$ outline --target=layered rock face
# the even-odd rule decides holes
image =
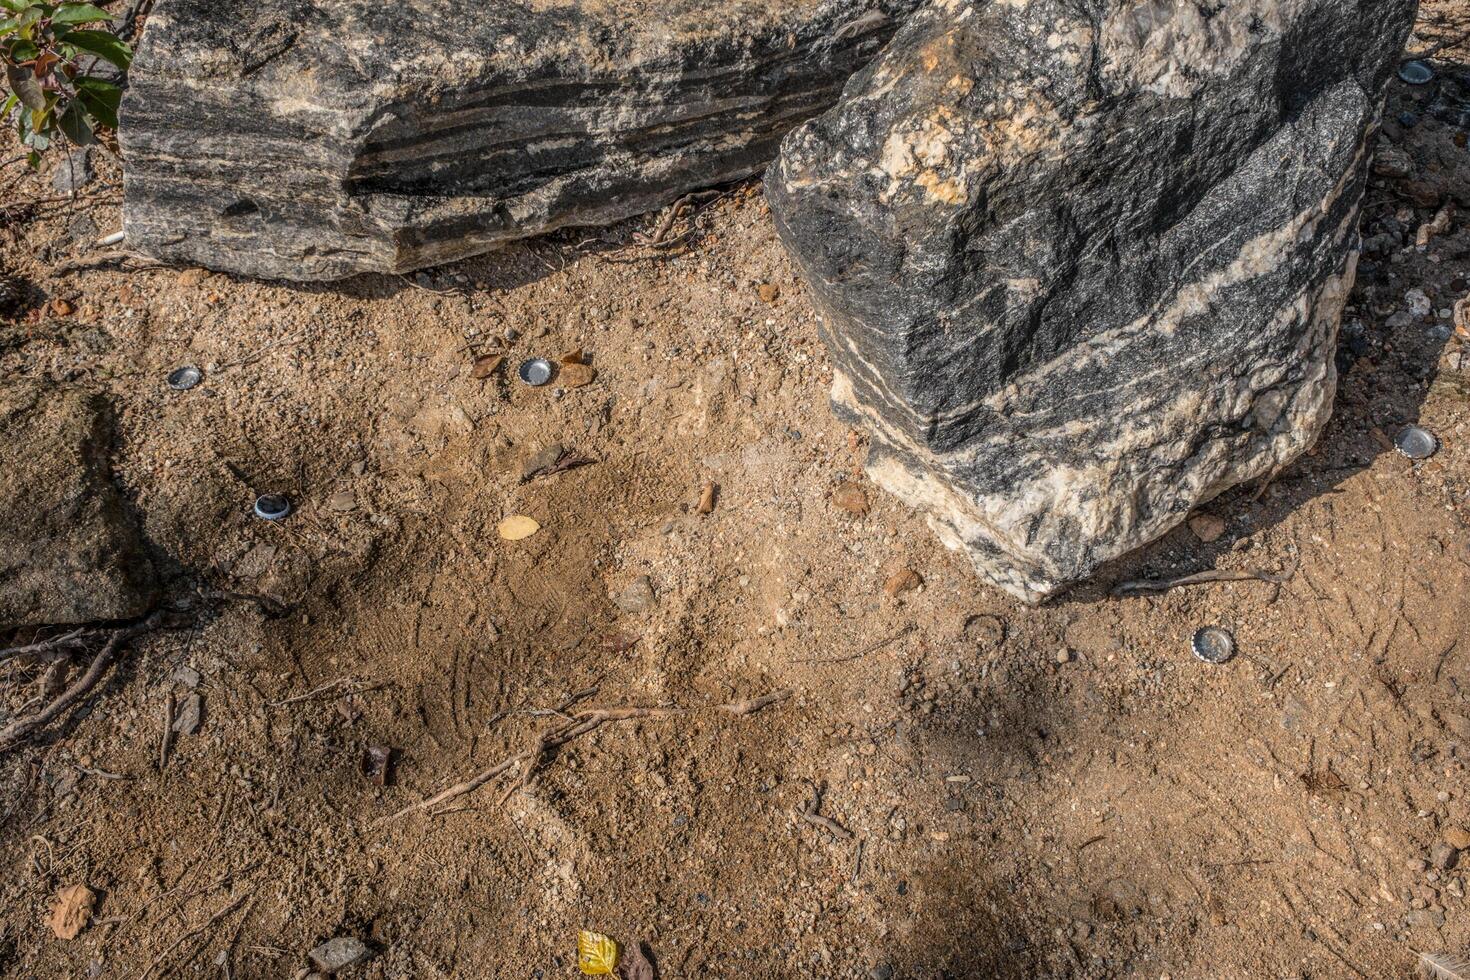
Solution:
[[[876,482],[927,513],[945,543],[969,553],[981,574],[1020,598],[1039,601],[1176,526],[1193,508],[1235,484],[1270,473],[1309,448],[1332,411],[1336,328],[1355,273],[1357,216],[1386,83],[1415,15],[1416,0],[1241,0],[1207,5],[1186,0],[937,0],[911,17],[880,57],[851,81],[837,107],[790,135],[766,180],[779,231],[825,310],[824,334],[836,364],[835,402],[874,430],[869,472]]]
[[[131,247],[163,259],[269,278],[332,279],[363,272],[402,272],[482,252],[508,240],[574,224],[603,224],[659,207],[688,191],[755,173],[773,158],[781,138],[797,124],[832,105],[848,77],[874,55],[918,0],[527,0],[481,4],[464,0],[159,0],[149,19],[132,72],[121,131],[126,165],[124,227]]]
[[[0,386],[0,492],[0,627],[87,623],[132,617],[146,613],[155,595],[155,571],[146,556],[137,524],[131,519],[111,479],[108,455],[111,444],[111,428],[104,399],[73,388],[52,388],[21,382]]]

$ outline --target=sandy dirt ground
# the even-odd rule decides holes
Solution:
[[[334,936],[363,939],[373,956],[344,977],[574,977],[579,928],[644,945],[662,978],[857,977],[1407,978],[1423,950],[1470,955],[1469,854],[1445,868],[1441,844],[1470,826],[1470,348],[1453,334],[1449,309],[1470,291],[1470,219],[1456,217],[1421,250],[1415,235],[1463,185],[1464,125],[1436,118],[1425,89],[1396,91],[1387,131],[1410,172],[1376,178],[1367,203],[1361,280],[1345,325],[1337,415],[1317,449],[1274,480],[1213,501],[1197,533],[1184,527],[1056,602],[1029,609],[988,588],[913,515],[862,481],[863,436],[833,419],[815,313],[752,182],[679,221],[673,248],[640,245],[659,218],[561,234],[423,275],[302,288],[177,269],[54,271],[120,225],[117,169],[106,165],[77,200],[51,201],[50,171],[0,170],[0,257],[31,284],[30,312],[0,330],[0,377],[51,379],[107,394],[119,418],[114,466],[168,581],[169,627],[143,638],[70,720],[0,758],[0,977],[305,977],[308,951]],[[688,709],[607,723],[538,754],[538,740],[584,710],[613,705]],[[1210,569],[1278,576],[1118,598],[1118,582]],[[77,938],[60,940],[46,924],[59,890],[79,883],[99,897]],[[590,369],[533,389],[514,380],[516,363],[580,350]],[[1214,623],[1234,631],[1241,656],[1217,667],[1190,655],[1194,630]],[[440,807],[387,817],[514,756],[521,763]],[[35,695],[35,669],[0,666],[0,712],[15,712]],[[1412,464],[1390,442],[1408,422],[1438,434],[1439,454]],[[201,695],[202,724],[164,744],[165,711]],[[251,516],[253,499],[286,492],[297,509],[279,524]],[[554,445],[586,465],[527,478],[528,463]],[[363,774],[371,747],[393,750],[386,786]],[[510,542],[496,528],[509,515],[531,516],[541,530]],[[202,385],[177,393],[163,379],[186,363],[204,370]],[[711,707],[773,694],[783,698],[743,714]],[[905,568],[923,584],[892,597],[883,585]],[[475,359],[498,353],[507,361],[478,379]]]

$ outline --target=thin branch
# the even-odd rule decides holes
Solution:
[[[13,722],[0,731],[0,752],[8,751],[43,727],[62,715],[90,692],[105,674],[123,644],[137,636],[155,629],[162,620],[162,611],[154,613],[141,622],[114,630],[83,676],[42,710]]]
[[[521,780],[507,791],[502,802],[518,788],[526,786],[543,759],[551,750],[593,731],[607,723],[638,719],[679,717],[701,710],[717,710],[740,716],[750,715],[768,706],[787,699],[794,693],[791,689],[783,689],[756,698],[698,708],[619,707],[586,709],[573,715],[567,723],[542,733],[531,747],[513,755],[470,779],[450,787],[433,796],[403,808],[374,822],[375,827],[415,812],[428,810],[476,790],[502,774],[524,764]]]

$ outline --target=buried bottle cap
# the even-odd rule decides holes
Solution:
[[[522,362],[518,369],[518,376],[524,383],[530,386],[543,386],[551,380],[553,369],[551,362],[543,358],[536,358]]]
[[[1211,626],[1199,629],[1193,636],[1192,649],[1197,658],[1210,664],[1225,664],[1235,657],[1236,650],[1235,641],[1231,633],[1222,627]]]
[[[1435,76],[1435,72],[1429,64],[1421,60],[1409,60],[1401,64],[1398,70],[1398,74],[1401,80],[1410,85],[1424,85],[1432,81]]]
[[[198,385],[202,380],[203,375],[199,368],[192,365],[186,365],[176,369],[167,376],[167,383],[170,388],[180,391],[186,391]]]
[[[291,513],[292,507],[288,498],[281,494],[267,494],[257,497],[253,509],[256,516],[266,521],[280,521]]]
[[[1418,426],[1410,425],[1400,430],[1394,441],[1397,449],[1402,455],[1414,460],[1422,460],[1433,456],[1439,449],[1438,439],[1430,432]]]

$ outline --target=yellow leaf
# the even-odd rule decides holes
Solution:
[[[578,938],[579,967],[582,973],[588,975],[612,975],[616,968],[619,955],[617,943],[609,937],[601,934],[587,931],[579,931]]]
[[[509,541],[518,541],[529,537],[541,529],[538,522],[531,518],[523,515],[513,515],[502,520],[499,524],[497,529],[502,538]]]

